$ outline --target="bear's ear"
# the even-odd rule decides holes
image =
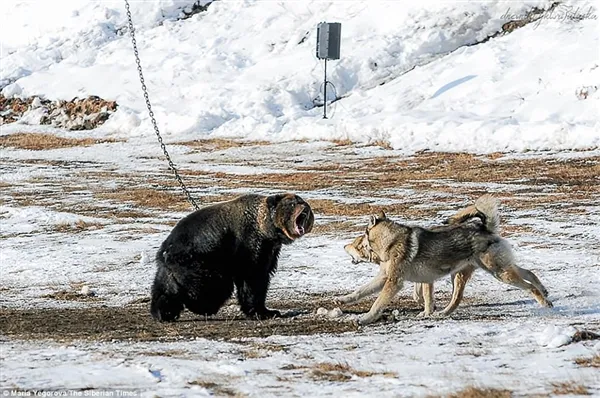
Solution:
[[[277,195],[272,195],[267,197],[267,201],[268,207],[272,209],[276,207],[286,196],[290,196],[287,194],[275,194]]]

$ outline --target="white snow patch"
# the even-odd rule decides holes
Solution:
[[[478,152],[583,149],[600,147],[600,96],[595,88],[600,83],[600,30],[592,17],[581,20],[548,18],[487,42],[471,46],[500,30],[508,13],[521,16],[533,7],[549,8],[551,0],[464,2],[303,2],[213,2],[207,11],[185,20],[176,20],[194,0],[164,0],[131,3],[138,45],[155,115],[164,136],[191,139],[202,137],[237,137],[276,141],[349,139],[360,142],[384,141],[408,154],[420,150]],[[90,95],[118,101],[119,110],[98,130],[126,136],[150,135],[152,128],[138,82],[122,1],[68,1],[61,4],[8,0],[4,3],[0,35],[3,52],[2,93],[7,96],[43,96],[50,99],[68,99]],[[330,105],[330,119],[322,119],[320,86],[323,79],[321,62],[315,58],[316,24],[324,20],[342,22],[342,59],[329,62],[329,79],[335,86],[339,100]],[[555,16],[577,9],[592,16],[599,13],[593,1],[563,1]],[[31,111],[21,122],[36,123],[41,115]]]
[[[541,346],[545,346],[551,348],[556,348],[565,345],[569,344],[572,340],[574,334],[578,330],[571,326],[567,327],[561,327],[552,325],[545,328],[543,332],[538,336],[538,342]]]

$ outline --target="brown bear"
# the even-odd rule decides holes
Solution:
[[[235,286],[240,307],[245,316],[262,319],[280,316],[279,311],[266,309],[265,302],[270,279],[277,269],[278,258],[282,245],[291,243],[296,239],[311,231],[314,221],[314,215],[310,206],[299,196],[290,193],[267,196],[252,194],[244,195],[233,200],[205,207],[190,214],[177,223],[156,254],[157,271],[152,288],[151,315],[159,321],[172,321],[178,318],[184,307],[197,314],[214,315],[231,296]]]

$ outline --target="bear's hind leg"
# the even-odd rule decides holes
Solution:
[[[192,312],[201,315],[212,315],[216,314],[226,301],[231,297],[234,288],[233,279],[227,276],[213,270],[199,270],[192,275],[188,275],[184,282],[187,290],[184,299],[185,307]]]

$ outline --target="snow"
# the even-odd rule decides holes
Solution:
[[[575,367],[567,363],[569,358],[590,355],[599,351],[581,346],[535,349],[536,343],[530,334],[538,329],[533,321],[508,321],[493,326],[484,322],[470,323],[448,321],[432,327],[423,321],[409,325],[401,323],[387,329],[377,328],[369,335],[270,337],[265,342],[283,346],[283,350],[272,352],[262,350],[262,358],[246,358],[247,345],[200,339],[184,342],[146,344],[133,342],[121,343],[82,343],[78,347],[48,342],[45,348],[26,342],[10,342],[3,344],[5,374],[14,376],[13,382],[20,386],[28,386],[32,377],[47,389],[129,389],[134,385],[139,396],[166,395],[208,395],[208,391],[192,384],[196,379],[209,380],[217,384],[224,384],[242,394],[272,396],[337,396],[341,394],[353,397],[368,396],[423,396],[431,391],[444,395],[458,389],[466,380],[473,385],[482,385],[492,388],[510,388],[527,395],[546,393],[538,386],[542,380],[548,383],[573,380],[597,391],[600,385],[595,369],[574,373]],[[377,372],[394,372],[399,378],[379,376],[367,378],[354,377],[351,381],[343,383],[325,382],[316,384],[301,367],[323,362],[344,364],[351,363],[356,369]],[[33,358],[39,365],[31,371],[27,365]],[[168,356],[151,355],[156,351],[175,354]],[[301,356],[311,351],[315,358],[308,359]],[[567,360],[564,365],[556,366],[556,359]],[[281,377],[290,381],[281,387]],[[292,364],[296,369],[284,370]]]
[[[597,10],[591,1],[566,1],[540,21],[478,45],[474,45],[500,30],[508,15],[523,15],[534,6],[548,9],[552,1],[422,2],[306,2],[220,1],[210,4],[207,11],[184,20],[177,19],[194,1],[161,0],[131,3],[141,58],[159,127],[168,138],[233,137],[279,141],[295,139],[349,139],[360,142],[384,141],[409,154],[418,150],[486,152],[540,150],[588,149],[600,146],[600,93],[592,89],[600,83],[600,50]],[[0,31],[3,64],[0,85],[5,96],[42,96],[54,100],[93,95],[118,101],[119,109],[100,130],[108,134],[132,136],[149,134],[151,127],[139,85],[122,1],[65,1],[58,7],[52,3],[6,1]],[[342,59],[329,62],[329,78],[341,99],[330,106],[333,117],[324,121],[321,108],[315,108],[323,78],[321,62],[314,55],[316,24],[324,20],[342,22]],[[35,115],[28,115],[21,123],[35,123]],[[583,100],[579,92],[587,87],[588,96]],[[588,15],[577,21],[575,15]]]
[[[567,161],[600,155],[600,81],[599,19],[548,19],[476,45],[501,28],[505,11],[520,15],[535,6],[547,9],[552,1],[421,2],[316,2],[216,1],[205,12],[180,21],[181,12],[194,0],[132,1],[131,5],[141,57],[156,117],[175,164],[200,176],[187,182],[195,196],[218,194],[272,193],[264,188],[214,186],[200,172],[220,172],[234,179],[266,173],[283,175],[348,157],[354,161],[428,151],[504,152],[502,161],[533,157]],[[15,340],[0,334],[0,389],[132,389],[144,396],[209,396],[212,392],[193,381],[208,380],[250,396],[421,396],[450,393],[468,386],[508,388],[518,395],[548,394],[553,383],[575,381],[600,396],[598,370],[574,365],[574,359],[600,354],[599,342],[571,342],[575,330],[600,327],[599,263],[600,207],[594,202],[562,213],[558,202],[543,209],[514,209],[504,218],[506,225],[528,227],[510,236],[518,263],[538,274],[550,292],[554,309],[541,308],[525,292],[501,284],[484,272],[476,272],[465,293],[475,304],[462,303],[452,319],[405,319],[366,327],[352,333],[285,336],[227,341],[196,339],[168,342]],[[125,140],[91,146],[35,151],[3,147],[0,200],[0,309],[38,309],[126,305],[147,296],[155,268],[153,254],[184,211],[144,209],[125,204],[118,208],[139,211],[141,215],[118,219],[105,214],[80,215],[84,207],[94,205],[106,212],[118,205],[95,197],[91,190],[133,185],[156,189],[156,184],[140,180],[163,176],[168,172],[155,139],[140,90],[122,2],[71,0],[59,2],[6,1],[2,5],[0,28],[2,95],[68,100],[92,94],[119,103],[118,111],[98,130],[73,132],[36,124],[35,109],[17,123],[1,126],[1,135],[23,132],[42,132],[67,137],[113,137]],[[352,265],[342,247],[355,236],[312,233],[283,250],[269,298],[336,296],[370,280],[379,270],[371,264]],[[467,204],[466,188],[536,199],[526,178],[519,182],[465,183],[431,180],[428,193],[409,187],[351,194],[335,187],[298,193],[308,200],[327,199],[346,204],[366,203],[383,206],[418,198],[424,207],[450,198],[456,204]],[[314,53],[316,23],[324,20],[342,22],[342,60],[328,62],[329,77],[341,98],[330,106],[333,117],[323,121],[321,107],[314,107],[323,73]],[[314,381],[309,369],[321,362],[348,364],[355,369],[394,373],[396,377],[353,377],[347,382]],[[271,145],[202,151],[177,143],[207,137],[235,137],[277,142]],[[366,145],[328,153],[333,139],[390,143],[393,151]],[[96,302],[59,301],[46,295],[65,288],[100,299]],[[316,309],[314,316],[351,323],[352,319],[342,306]],[[347,221],[362,225],[365,217],[319,216],[316,222]],[[447,278],[436,283],[436,293],[447,296],[452,286]],[[566,1],[562,7],[596,7],[592,1]],[[428,224],[436,222],[456,209],[450,205]],[[97,172],[111,172],[111,181],[92,178]],[[457,194],[434,191],[438,185],[451,186]],[[265,343],[282,346],[281,351],[259,348]],[[92,226],[74,234],[69,228],[83,224]],[[410,295],[410,283],[401,294]]]
[[[569,343],[575,330],[589,328],[595,332],[600,324],[598,250],[600,211],[596,203],[583,212],[555,212],[551,210],[517,210],[502,214],[506,225],[527,225],[532,231],[510,235],[518,263],[536,273],[547,287],[555,309],[540,308],[526,293],[502,284],[483,272],[476,272],[464,295],[478,298],[478,304],[462,303],[455,319],[409,319],[400,314],[395,322],[373,325],[352,333],[305,336],[277,336],[228,342],[202,339],[167,342],[117,341],[110,342],[76,341],[61,343],[49,340],[25,341],[2,338],[2,374],[0,388],[43,389],[132,389],[142,395],[209,395],[209,391],[193,383],[201,378],[251,396],[323,396],[344,394],[351,396],[420,396],[449,393],[470,385],[511,389],[517,394],[547,393],[552,383],[573,381],[585,385],[592,394],[600,394],[600,382],[595,369],[578,367],[573,361],[600,353],[598,342]],[[74,210],[91,200],[83,190],[80,196],[52,197],[35,205],[20,205],[10,200],[1,207],[2,308],[92,307],[100,305],[121,306],[147,295],[153,276],[155,250],[184,212],[160,211],[124,223],[105,217],[84,217]],[[143,176],[161,170],[167,173],[153,137],[133,138],[127,143],[100,144],[78,149],[77,158],[86,161],[72,162],[69,168],[42,163],[75,156],[72,148],[35,151],[7,149],[2,152],[3,165],[11,164],[11,173],[34,178],[5,179],[25,192],[34,192],[42,181],[49,195],[65,184],[94,186],[105,182],[92,180],[94,171],[109,170]],[[347,292],[372,279],[379,269],[371,264],[352,265],[343,247],[354,235],[309,234],[282,252],[279,269],[270,288],[269,298],[304,297],[317,294],[331,297]],[[190,152],[174,145],[177,163],[187,169],[201,168],[206,164],[219,166],[234,179],[239,171],[236,165],[263,159],[268,169],[289,170],[289,162],[306,153],[307,164],[323,164],[341,154],[332,155],[322,143],[291,143],[261,147],[233,148],[212,152]],[[310,369],[322,362],[348,364],[354,369],[377,372],[393,372],[396,376],[353,377],[347,382],[314,381]],[[372,203],[389,204],[384,191],[379,203],[371,191],[352,195],[332,187],[330,197],[342,203]],[[49,299],[44,295],[59,290],[69,290],[74,283],[78,292],[92,292],[99,302],[72,302]],[[52,230],[53,226],[82,221],[102,224],[102,228],[84,230],[76,234]],[[427,195],[414,189],[398,189],[393,192],[406,198],[422,198],[424,203],[448,199],[447,194]],[[340,313],[334,306],[321,309],[315,316],[351,323],[356,314]],[[357,147],[357,156],[389,156],[392,152]],[[283,350],[256,349],[260,355],[248,354],[249,344],[283,345]],[[448,295],[452,288],[447,278],[436,283],[436,293]],[[504,186],[480,184],[478,189],[501,193]],[[327,190],[305,192],[310,197],[327,198]],[[454,199],[459,205],[464,198],[457,183]],[[194,180],[186,181],[195,192],[205,193]],[[231,192],[232,189],[209,186],[207,192]],[[557,158],[561,153],[535,153],[539,157]],[[362,224],[365,217],[337,217]],[[129,182],[127,177],[113,182],[116,188]],[[411,296],[412,285],[408,283],[401,294]],[[405,220],[416,223],[434,223],[438,220]],[[514,193],[523,191],[525,182],[516,185]],[[317,216],[317,223],[333,219]],[[586,156],[598,156],[597,152],[586,152]]]

